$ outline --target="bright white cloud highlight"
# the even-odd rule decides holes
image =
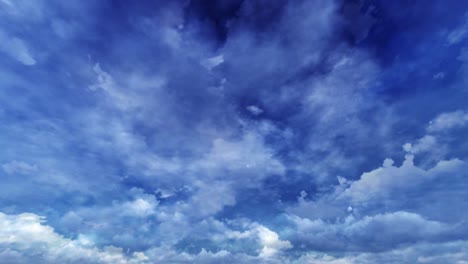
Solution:
[[[429,132],[439,132],[447,130],[454,128],[465,126],[468,122],[468,115],[465,111],[460,110],[453,112],[443,113],[439,115],[433,120],[432,120],[427,128]]]
[[[80,238],[76,240],[66,238],[55,232],[53,228],[44,224],[44,218],[34,214],[29,213],[25,213],[17,215],[9,215],[0,213],[0,259],[6,263],[79,263],[126,264],[137,264],[146,263],[147,258],[142,252],[136,252],[128,256],[124,254],[122,249],[110,246],[101,249],[94,247],[90,241]]]
[[[292,244],[286,240],[280,240],[278,234],[263,226],[258,226],[257,228],[258,236],[260,240],[262,247],[259,257],[266,258],[272,257],[278,253],[283,250],[292,248]]]

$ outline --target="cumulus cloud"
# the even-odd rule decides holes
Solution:
[[[434,136],[428,135],[426,135],[418,140],[416,144],[412,147],[411,151],[414,153],[424,152],[429,151],[433,149],[437,146],[437,140]]]
[[[284,262],[289,260],[281,257],[267,259],[259,258],[259,257],[241,253],[234,253],[224,250],[214,252],[204,249],[197,253],[183,253],[181,254],[177,252],[170,248],[163,248],[154,248],[149,251],[148,254],[151,254],[156,260],[164,262],[185,263],[197,263],[204,264],[229,263],[254,264],[254,263],[275,264],[286,263]]]
[[[461,110],[460,110],[453,112],[443,113],[439,115],[433,120],[432,120],[427,128],[429,132],[440,132],[455,128],[465,126],[468,122],[468,114]]]
[[[321,220],[311,220],[294,216],[290,216],[291,221],[294,223],[297,229],[297,237],[294,237],[294,242],[303,244],[311,248],[320,249],[326,251],[339,250],[379,251],[391,249],[403,245],[420,241],[443,241],[451,236],[455,238],[458,231],[446,224],[439,222],[426,219],[417,214],[401,211],[391,213],[379,214],[372,216],[368,216],[358,219],[353,216],[349,216],[342,220],[337,220],[336,222],[328,223]]]
[[[262,248],[261,252],[260,252],[259,256],[263,258],[270,258],[274,256],[282,250],[293,248],[290,242],[286,240],[280,240],[278,234],[262,226],[258,226],[257,229],[258,235],[261,242]]]
[[[146,216],[151,215],[155,213],[155,209],[158,203],[157,202],[154,196],[147,196],[150,198],[137,198],[134,200],[129,202],[125,202],[122,206],[123,213],[132,215],[145,217]]]
[[[433,151],[436,140],[435,136],[427,135],[412,144],[406,143],[403,147],[406,152],[405,159],[399,167],[392,159],[385,159],[381,167],[362,174],[359,179],[352,181],[344,181],[344,177],[338,177],[339,183],[333,190],[317,199],[306,200],[302,198],[298,200],[298,204],[287,209],[289,216],[298,228],[296,233],[289,238],[296,243],[303,243],[306,248],[319,248],[325,251],[335,248],[343,248],[343,250],[384,251],[409,243],[415,243],[419,241],[444,242],[460,239],[467,230],[463,220],[466,213],[453,209],[463,207],[460,202],[466,194],[464,178],[468,167],[465,161],[458,159],[440,160],[428,168],[422,168],[415,164],[415,153],[429,152]],[[378,235],[374,230],[379,230]],[[342,241],[354,241],[350,243]]]
[[[405,203],[404,197],[400,202],[398,195],[409,194],[416,192],[422,187],[426,188],[432,185],[451,185],[455,186],[463,181],[462,178],[465,173],[467,166],[466,162],[458,159],[446,160],[439,161],[435,166],[426,170],[415,166],[413,160],[415,156],[407,154],[403,163],[400,167],[392,165],[387,161],[385,166],[381,167],[369,172],[362,174],[360,179],[350,184],[349,188],[344,189],[336,198],[343,201],[348,201],[355,204],[364,204],[384,202],[389,202],[388,207],[393,200],[399,203]],[[431,192],[419,194],[422,196],[431,195]]]
[[[123,251],[123,249],[110,246],[100,249],[96,247],[89,241],[82,238],[74,239],[66,238],[55,232],[53,228],[44,224],[44,218],[34,214],[29,213],[25,213],[17,215],[9,215],[0,213],[0,255],[5,262],[12,263],[29,263],[33,262],[48,263],[120,263],[124,264],[129,263],[145,263],[149,259],[142,253],[137,251],[127,256]]]

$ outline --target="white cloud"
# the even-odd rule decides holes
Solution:
[[[435,80],[439,80],[444,79],[446,74],[443,72],[439,72],[435,74],[434,73],[433,78]]]
[[[12,6],[13,6],[12,2],[9,0],[1,0],[2,3],[6,5],[11,7]]]
[[[9,215],[0,213],[0,257],[9,263],[83,263],[138,264],[146,262],[147,258],[142,252],[136,252],[130,256],[124,255],[122,249],[110,246],[100,249],[93,246],[92,243],[81,238],[74,240],[66,238],[55,232],[50,226],[44,225],[44,218],[34,214],[29,213],[25,213],[17,215]]]
[[[157,263],[176,263],[187,264],[191,263],[204,264],[230,263],[251,264],[266,263],[256,257],[245,254],[235,254],[226,250],[222,250],[215,252],[203,249],[197,254],[192,254],[185,252],[176,252],[173,248],[167,247],[162,247],[156,248],[156,247],[149,250],[148,253]],[[278,261],[279,262],[270,262],[267,264],[276,263],[282,263]]]
[[[391,159],[387,159],[389,158],[385,159],[382,166],[385,168],[392,167],[394,163],[395,162]]]
[[[437,146],[437,138],[431,135],[425,135],[425,136],[419,139],[418,140],[412,147],[411,151],[416,154],[418,153],[431,151],[432,150]]]
[[[87,87],[93,91],[103,90],[108,97],[106,101],[110,107],[123,111],[135,110],[136,107],[144,108],[149,106],[147,99],[148,94],[153,94],[161,89],[166,83],[165,79],[158,75],[151,76],[142,75],[138,73],[125,73],[125,75],[117,80],[111,74],[104,70],[99,63],[96,63],[92,69],[95,75],[91,77],[95,80]],[[159,103],[155,101],[151,101],[151,103]]]
[[[447,37],[447,42],[451,45],[456,44],[464,40],[465,39],[468,32],[468,13],[465,17],[464,22],[459,26],[450,32],[449,33]]]
[[[465,264],[468,258],[468,254],[465,249],[468,245],[468,241],[454,241],[456,242],[438,243],[421,243],[414,245],[405,246],[398,249],[387,251],[371,253],[349,253],[344,255],[336,256],[329,255],[317,252],[310,252],[305,254],[298,259],[290,263],[297,264],[373,264],[377,263],[394,264],[411,264],[420,263],[435,264],[444,263]]]
[[[338,219],[332,222],[319,219],[313,220],[292,215],[287,216],[291,222],[295,224],[297,230],[288,239],[298,244],[306,244],[308,248],[312,248],[319,249],[326,252],[332,250],[342,251],[357,250],[367,251],[384,250],[395,248],[402,244],[413,243],[419,241],[430,241],[451,234],[456,228],[443,223],[426,219],[418,214],[402,211],[379,214],[360,218],[350,215],[343,219]]]
[[[263,226],[258,226],[256,229],[262,247],[261,251],[259,255],[262,258],[269,258],[274,256],[279,253],[283,250],[292,248],[292,244],[286,240],[280,240],[278,234]]]
[[[435,136],[431,135],[425,135],[414,143],[407,143],[403,145],[403,149],[407,152],[412,154],[416,154],[426,152],[430,152],[434,150],[437,150],[438,152],[442,152],[443,148],[442,146],[438,145],[437,139]]]
[[[55,34],[61,38],[66,39],[70,39],[75,35],[77,30],[78,30],[76,25],[72,22],[58,18],[53,18],[51,22],[51,27]]]
[[[348,181],[346,178],[339,176],[337,176],[338,183],[341,185],[345,185]]]
[[[4,171],[8,174],[23,174],[27,175],[38,171],[38,167],[35,165],[27,163],[23,161],[17,161],[15,160],[10,162],[2,164],[1,166]]]
[[[299,264],[373,264],[377,263],[394,264],[413,264],[418,263],[435,264],[444,263],[465,264],[468,257],[466,250],[468,241],[461,241],[438,243],[421,243],[413,245],[409,245],[393,250],[378,252],[349,252],[345,254],[337,253],[326,253],[314,251],[307,251],[297,259],[284,257],[279,255],[272,258],[264,259],[256,256],[252,256],[244,254],[237,254],[224,250],[213,252],[203,249],[198,254],[191,254],[184,252],[180,253],[171,248],[165,247],[153,248],[147,252],[157,263],[196,263],[205,264],[209,263],[213,264],[220,263],[265,264],[282,264],[286,263]]]
[[[32,56],[27,46],[23,40],[19,38],[10,36],[4,32],[0,30],[0,51],[21,63],[28,66],[36,65],[36,60]]]
[[[434,140],[429,137],[424,137],[413,146],[406,144],[405,149],[409,152],[400,166],[394,165],[393,159],[385,159],[381,167],[362,174],[359,180],[349,181],[344,184],[336,185],[330,193],[323,195],[318,199],[307,201],[301,200],[295,205],[286,209],[288,213],[312,219],[326,219],[333,220],[347,215],[346,207],[352,206],[354,216],[379,212],[383,208],[388,211],[397,210],[410,210],[438,220],[459,219],[466,214],[462,211],[449,209],[461,206],[460,202],[465,192],[464,176],[468,170],[468,165],[465,161],[458,159],[439,160],[426,168],[414,164],[414,155],[410,153],[426,151],[432,148]],[[408,199],[412,200],[411,204],[407,204]],[[436,211],[445,213],[437,215]],[[438,202],[427,203],[428,200]],[[451,204],[448,208],[445,204]]]
[[[431,121],[427,129],[430,132],[439,132],[448,130],[453,128],[462,127],[468,124],[468,113],[465,113],[465,111],[459,110],[458,111],[445,113],[438,115],[435,119]]]
[[[176,191],[174,190],[170,190],[162,188],[157,188],[155,192],[155,193],[159,195],[159,197],[163,199],[171,197],[175,195],[176,193]]]
[[[241,239],[256,238],[261,247],[257,257],[264,259],[271,259],[272,257],[276,257],[281,254],[282,251],[293,248],[293,245],[287,240],[281,240],[277,233],[262,225],[257,223],[250,223],[243,226],[248,228],[242,232],[229,230],[224,234],[228,238]]]
[[[89,86],[89,89],[93,90],[102,89],[106,91],[109,91],[113,89],[112,86],[115,85],[114,79],[113,79],[111,75],[104,71],[102,69],[99,63],[96,63],[93,68],[93,71],[96,73],[97,77],[97,81],[96,83]]]
[[[221,55],[216,56],[203,60],[202,59],[201,65],[205,67],[206,69],[211,70],[216,67],[223,63],[224,61],[224,57],[221,53]]]
[[[181,46],[183,41],[182,36],[182,35],[178,30],[171,28],[164,28],[162,31],[162,38],[166,45],[175,50],[179,49]]]
[[[360,179],[352,183],[349,188],[342,193],[339,198],[344,199],[350,198],[353,202],[362,202],[370,200],[376,197],[383,197],[395,190],[401,191],[417,187],[421,183],[430,181],[441,176],[447,177],[451,174],[456,174],[463,171],[463,169],[467,167],[466,163],[458,159],[446,160],[439,161],[434,167],[427,170],[421,169],[413,164],[414,155],[407,154],[403,163],[400,167],[393,166],[390,162],[384,162],[384,166],[362,174]]]
[[[186,214],[194,216],[197,218],[210,216],[222,210],[225,206],[234,205],[236,204],[236,201],[233,188],[228,184],[224,182],[220,181],[215,181],[211,182],[203,183],[204,182],[195,183],[198,189],[196,193],[192,196],[184,209],[185,213]],[[197,210],[193,211],[194,207]]]
[[[39,0],[36,1],[18,0],[13,1],[9,0],[0,0],[0,14],[5,15],[10,18],[19,20],[23,22],[26,21],[32,21],[36,22],[44,19],[46,14],[47,9],[45,5],[45,1]]]
[[[252,114],[256,116],[257,116],[263,113],[264,112],[260,107],[253,105],[249,105],[251,106],[247,106],[246,109]]]
[[[241,184],[245,186],[258,184],[259,181],[272,174],[283,175],[285,171],[285,167],[279,160],[274,157],[274,152],[264,144],[262,136],[254,132],[247,131],[240,140],[228,140],[221,138],[213,140],[213,145],[210,151],[206,156],[199,160],[194,162],[188,169],[198,171],[210,171],[210,174],[217,178],[222,177],[226,180],[234,180],[236,184]],[[226,174],[220,174],[220,170],[229,171],[232,173],[232,178],[226,178]]]
[[[145,217],[151,215],[155,213],[156,206],[157,206],[159,202],[154,198],[156,197],[149,195],[145,195],[148,197],[139,197],[132,201],[124,203],[121,208],[123,214],[127,214],[141,217]]]
[[[337,258],[326,254],[312,253],[308,253],[303,255],[298,259],[293,261],[290,263],[297,264],[358,264],[354,262],[353,258],[349,257]]]
[[[467,29],[465,25],[464,26],[454,30],[448,35],[447,40],[449,44],[454,44],[458,43],[464,39],[468,30]]]
[[[121,88],[110,74],[102,69],[99,63],[96,63],[93,68],[93,70],[96,75],[96,82],[89,86],[89,90],[96,91],[101,88],[109,96],[110,105],[114,106],[121,110],[127,110],[138,105],[138,101],[135,95],[129,90],[125,91]]]
[[[137,248],[148,243],[151,239],[142,241],[141,236],[151,231],[155,224],[154,221],[163,210],[155,196],[150,194],[144,193],[142,189],[133,188],[127,193],[122,193],[122,196],[132,196],[120,201],[114,201],[98,205],[92,206],[74,208],[65,214],[61,219],[60,223],[67,231],[84,234],[88,236],[95,236],[99,237],[102,244],[111,243],[117,246],[123,246],[133,248]]]

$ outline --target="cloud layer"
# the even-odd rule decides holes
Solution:
[[[467,89],[467,5],[456,0],[421,3],[340,0],[254,1],[119,1],[20,1],[0,0],[0,157],[0,259],[12,263],[418,263],[468,263],[465,202],[468,198]]]

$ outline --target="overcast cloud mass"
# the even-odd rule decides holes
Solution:
[[[113,0],[93,1],[71,0],[0,0],[0,263],[100,263],[116,264],[183,263],[412,264],[468,264],[468,2],[457,0],[403,1],[365,0],[155,0],[135,1]]]

